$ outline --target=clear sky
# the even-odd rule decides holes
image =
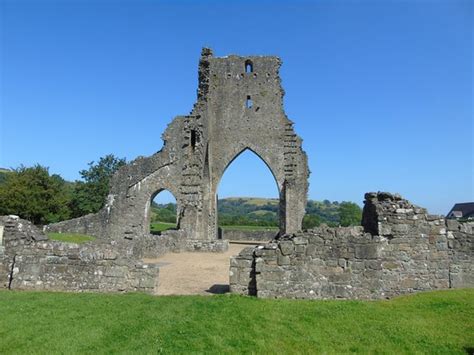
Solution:
[[[435,213],[447,213],[454,202],[474,201],[472,61],[473,2],[469,0],[420,1],[192,1],[98,0],[43,1],[1,0],[1,73],[0,168],[39,163],[70,180],[79,179],[78,171],[87,167],[87,163],[109,153],[131,160],[140,155],[148,156],[162,148],[161,134],[174,116],[189,113],[196,98],[198,61],[202,45],[212,47],[216,55],[279,55],[283,61],[281,72],[285,92],[285,110],[303,140],[311,171],[309,198],[362,202],[364,192],[378,190],[396,192]],[[241,156],[226,170],[218,196],[251,196],[276,197],[276,184],[265,165],[249,153]]]

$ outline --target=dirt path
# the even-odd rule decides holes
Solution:
[[[147,263],[156,263],[160,265],[159,282],[158,295],[191,295],[195,294],[208,295],[228,292],[229,282],[229,261],[231,256],[236,255],[243,249],[252,245],[246,244],[230,244],[228,252],[222,253],[169,253],[159,258],[153,259],[143,259]]]

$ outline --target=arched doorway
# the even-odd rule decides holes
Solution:
[[[270,239],[278,233],[280,216],[280,191],[274,175],[270,168],[263,159],[252,150],[248,148],[240,152],[227,166],[219,182],[216,195],[217,205],[217,216],[218,234],[220,238],[232,240],[238,239],[253,240],[260,234],[265,239]],[[266,238],[261,234],[266,232]]]
[[[167,230],[174,229],[179,229],[178,207],[175,196],[169,191],[164,189],[160,189],[152,195],[150,202],[149,215],[148,217],[150,229],[150,233],[158,235]]]

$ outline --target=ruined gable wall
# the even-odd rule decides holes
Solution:
[[[399,196],[385,193],[368,193],[366,197],[364,213],[364,227],[332,228],[322,227],[276,240],[264,246],[246,250],[231,260],[230,275],[231,292],[245,294],[253,293],[261,297],[320,298],[350,298],[369,299],[390,297],[401,294],[425,290],[442,289],[453,287],[474,287],[472,276],[474,257],[472,223],[460,226],[446,221],[441,217],[427,214],[426,210],[413,205]]]
[[[170,124],[163,135],[164,145],[162,150],[148,158],[140,157],[120,169],[112,178],[110,192],[106,204],[102,210],[95,214],[46,226],[46,231],[63,231],[85,233],[101,238],[136,239],[149,235],[149,215],[150,201],[155,193],[163,189],[169,190],[176,197],[178,208],[178,224],[186,240],[214,241],[218,238],[217,227],[217,202],[216,195],[219,182],[225,170],[232,160],[245,149],[251,149],[264,160],[274,175],[280,191],[280,220],[282,233],[300,231],[305,209],[308,181],[307,158],[301,147],[301,140],[294,132],[292,122],[287,119],[282,106],[283,93],[279,76],[280,60],[276,57],[248,57],[232,56],[220,58],[213,57],[211,50],[204,47],[199,64],[199,77],[198,98],[190,115],[177,117]],[[250,60],[253,65],[252,72],[245,74],[245,63]],[[246,108],[247,97],[251,97],[253,104],[252,108]]]

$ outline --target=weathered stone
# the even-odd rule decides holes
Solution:
[[[309,240],[309,244],[298,244],[294,247],[287,237],[276,241],[279,247],[278,263],[272,255],[258,257],[255,288],[258,297],[323,298],[356,298],[367,299],[392,297],[400,294],[423,290],[474,286],[474,235],[465,231],[471,231],[473,223],[462,223],[443,233],[445,222],[436,218],[429,221],[423,217],[415,219],[411,218],[411,213],[426,214],[425,210],[412,205],[401,197],[386,193],[370,193],[365,201],[364,220],[369,229],[334,228],[322,227],[316,228],[306,233],[297,233],[291,240]],[[373,234],[377,230],[391,231],[385,237]],[[289,258],[284,255],[285,251],[292,254]],[[312,243],[317,237],[318,244]],[[401,218],[392,218],[395,214]],[[245,273],[249,269],[241,269]]]
[[[364,245],[356,245],[355,248],[355,257],[358,259],[376,259],[378,256],[378,245],[366,244]]]
[[[150,214],[150,202],[157,192],[166,189],[173,194],[177,202],[177,223],[189,240],[198,241],[216,240],[219,236],[217,224],[217,202],[216,195],[219,181],[230,163],[245,150],[250,150],[260,157],[270,169],[281,192],[279,217],[281,227],[280,234],[300,232],[306,205],[309,173],[306,154],[302,149],[302,142],[293,129],[293,123],[287,117],[283,109],[283,91],[279,74],[281,59],[271,56],[238,56],[214,57],[211,49],[203,48],[199,64],[199,81],[197,101],[189,115],[176,117],[168,126],[163,135],[165,144],[159,152],[149,157],[139,157],[117,171],[111,180],[111,186],[106,204],[98,213],[46,226],[46,230],[77,232],[104,238],[126,239],[132,241],[149,234]],[[209,246],[195,242],[194,250],[207,250]],[[230,234],[225,232],[221,235],[224,239]],[[190,249],[188,242],[184,248]]]
[[[282,254],[285,255],[291,255],[295,249],[295,246],[292,241],[288,240],[284,240],[279,243],[279,246]]]

